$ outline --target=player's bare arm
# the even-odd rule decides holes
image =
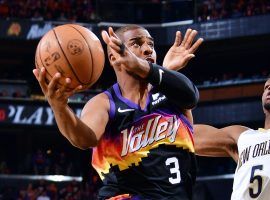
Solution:
[[[86,148],[92,147],[97,145],[102,136],[105,131],[106,126],[109,120],[109,113],[110,105],[109,100],[107,95],[103,93],[101,93],[90,99],[84,107],[82,111],[81,116],[80,118],[83,123],[87,125],[87,127],[92,130],[88,131],[95,133],[93,134],[87,134],[87,136],[86,137],[82,135],[76,136],[76,139],[80,141],[80,144],[83,144],[85,149]]]
[[[232,157],[236,162],[238,159],[237,142],[239,137],[241,133],[247,130],[248,130],[248,128],[243,126],[237,125],[230,126],[219,129],[209,125],[199,124],[195,124],[194,127],[194,134],[195,150],[196,154],[204,156],[223,157]]]
[[[169,69],[177,71],[185,67],[190,60],[196,56],[194,54],[199,47],[203,42],[203,38],[199,38],[194,42],[195,38],[199,32],[195,31],[197,30],[187,29],[183,41],[182,39],[181,32],[177,30],[174,43],[169,50],[165,56],[164,60],[163,61],[163,66]]]
[[[79,119],[68,105],[68,98],[80,89],[81,89],[81,85],[71,91],[67,89],[70,83],[70,79],[68,77],[66,80],[66,84],[62,85],[58,82],[61,76],[58,72],[51,80],[48,85],[45,80],[46,71],[43,67],[41,70],[35,69],[33,72],[40,85],[43,92],[46,98],[54,113],[56,122],[61,133],[65,137],[71,142],[71,144],[79,148],[84,149],[95,146],[97,145],[98,141],[102,134],[102,121],[106,126],[106,119],[108,120],[108,117],[106,118],[106,114],[108,115],[107,109],[106,105],[109,105],[108,100],[106,101],[105,97],[102,97],[102,95],[96,97],[96,99],[91,100],[93,103],[86,104],[82,116],[82,120]],[[88,114],[91,107],[97,109],[101,110],[94,112],[97,116]],[[99,122],[101,127],[97,128],[95,124],[98,124]],[[99,120],[99,115],[102,120]],[[99,104],[94,102],[101,102]]]

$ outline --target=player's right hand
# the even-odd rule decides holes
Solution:
[[[61,109],[61,108],[66,106],[68,101],[68,98],[76,92],[82,88],[82,86],[81,85],[74,89],[75,90],[71,90],[70,91],[69,86],[71,82],[70,78],[66,78],[65,80],[65,84],[60,84],[59,81],[61,77],[61,73],[56,73],[50,81],[49,83],[46,83],[45,76],[46,78],[46,71],[44,67],[42,67],[41,70],[37,69],[33,69],[33,73],[38,81],[44,95],[51,107],[57,109]]]

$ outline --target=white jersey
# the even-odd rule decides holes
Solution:
[[[262,129],[256,130],[249,129],[241,134],[238,140],[238,146],[239,158],[237,168],[235,172],[233,188],[233,192],[230,200],[270,200],[270,180],[269,182],[270,174],[270,129],[266,130]]]

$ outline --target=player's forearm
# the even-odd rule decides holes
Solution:
[[[186,76],[181,73],[166,69],[155,64],[150,64],[150,70],[149,74],[147,78],[152,85],[159,91],[168,97],[169,100],[179,107],[185,109],[190,109],[194,107],[195,107],[198,102],[199,98],[199,93],[197,88]]]
[[[66,106],[60,110],[54,109],[53,109],[57,125],[62,135],[67,138],[72,145],[77,147],[81,149],[86,149],[97,145],[97,139],[95,133],[84,123],[76,116],[69,106]]]
[[[211,157],[230,157],[230,156],[226,150],[226,148],[224,148],[221,146],[217,148],[215,145],[211,145],[210,140],[210,138],[209,137],[209,141],[197,140],[195,138],[194,143],[195,151],[196,155]]]
[[[194,133],[193,138],[194,136],[194,141],[195,153],[198,155],[206,156],[221,157],[229,157],[230,155],[229,147],[230,147],[232,143],[230,139],[227,134],[220,129],[216,128],[215,127],[203,124],[195,124],[194,127]]]

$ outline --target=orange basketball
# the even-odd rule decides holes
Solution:
[[[44,35],[39,42],[36,50],[35,59],[35,67],[39,69],[44,66],[46,70],[46,81],[50,81],[55,74],[60,71],[61,75],[60,83],[61,85],[65,83],[65,78],[70,78],[71,80],[70,89],[73,89],[80,85],[83,85],[82,91],[94,84],[100,76],[104,67],[104,60],[105,58],[103,49],[100,41],[96,35],[88,29],[79,25],[73,24],[66,24],[55,27]]]

